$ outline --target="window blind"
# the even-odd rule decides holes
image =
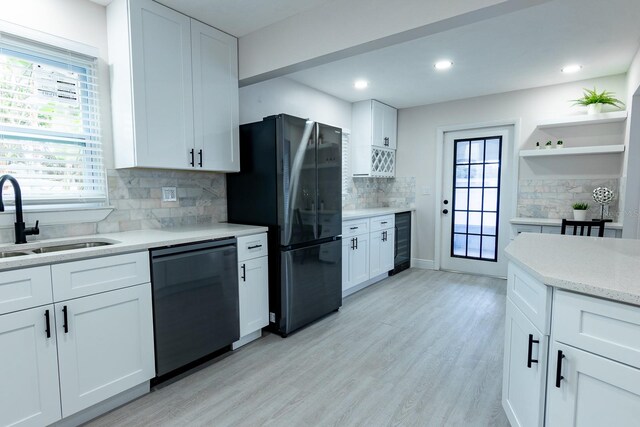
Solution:
[[[97,59],[69,51],[27,40],[0,32],[0,174],[13,174],[19,181],[25,203],[41,205],[62,204],[105,204],[107,193],[100,133]],[[9,184],[3,191],[6,202],[10,201],[13,189]]]

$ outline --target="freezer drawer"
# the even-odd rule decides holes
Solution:
[[[294,250],[281,252],[281,283],[283,292],[282,297],[283,309],[280,334],[285,335],[310,323],[339,308],[342,304],[341,277],[342,273],[341,250],[341,241],[338,240]],[[330,255],[335,252],[335,256]]]

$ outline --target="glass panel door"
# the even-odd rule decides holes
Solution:
[[[498,258],[498,247],[500,176],[502,145],[502,136],[467,139],[455,139],[454,144],[453,166],[454,172],[453,211],[451,233],[451,257],[497,262]]]

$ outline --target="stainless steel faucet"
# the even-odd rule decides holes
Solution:
[[[16,218],[15,227],[15,243],[20,244],[27,243],[26,236],[29,235],[39,235],[39,230],[38,225],[40,221],[36,221],[35,227],[25,227],[23,216],[22,201],[21,190],[17,180],[9,174],[0,176],[0,213],[5,211],[2,194],[2,190],[6,181],[10,181],[14,189]]]

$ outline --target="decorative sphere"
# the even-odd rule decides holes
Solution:
[[[593,200],[597,203],[601,205],[607,205],[613,200],[615,196],[614,192],[610,189],[605,187],[599,187],[593,190]]]

